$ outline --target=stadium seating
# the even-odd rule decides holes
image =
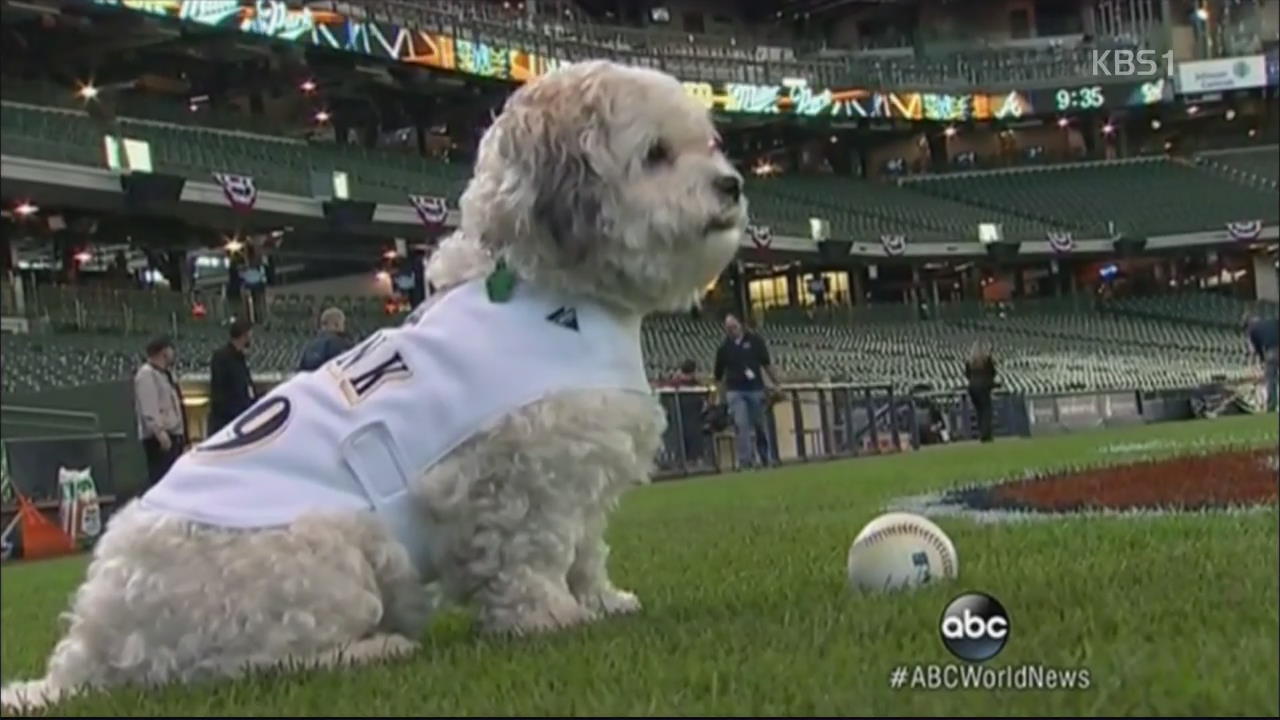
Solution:
[[[910,239],[929,241],[977,240],[977,224],[984,222],[1003,223],[1006,235],[1012,238],[1043,238],[1047,231],[1062,227],[1049,221],[1020,217],[1003,209],[987,208],[921,193],[896,185],[829,176],[786,175],[778,178],[754,179],[747,183],[747,192],[752,204],[753,214],[772,220],[775,216],[783,219],[782,228],[794,228],[802,219],[806,226],[803,235],[808,236],[807,219],[815,216],[830,219],[834,238],[875,241],[883,233],[905,234]]]
[[[888,185],[828,175],[789,175],[772,178],[751,178],[746,185],[755,223],[771,225],[775,232],[808,237],[810,217],[827,218],[835,239],[875,240],[885,233],[903,234],[916,241],[973,241],[978,222],[1000,222],[1009,239],[1039,239],[1051,230],[1072,230],[1086,235],[1103,236],[1111,220],[1122,233],[1149,235],[1221,228],[1228,221],[1262,219],[1273,223],[1280,215],[1266,172],[1275,173],[1275,149],[1214,157],[1211,171],[1173,160],[1157,159],[933,176]],[[149,142],[155,170],[207,182],[214,171],[253,175],[260,190],[311,197],[311,172],[346,171],[353,199],[404,205],[409,193],[441,195],[455,205],[470,175],[470,167],[431,161],[412,154],[143,119],[120,118],[120,133]],[[102,128],[83,111],[3,101],[0,129],[6,153],[62,162],[99,166],[103,165]]]
[[[1250,184],[1274,191],[1280,187],[1280,147],[1266,147],[1202,154],[1197,159],[1200,163],[1243,183]]]
[[[1217,180],[1202,170],[1177,160],[1149,159],[927,177],[905,183],[908,187],[940,197],[1007,212],[1072,229],[1089,236],[1106,237],[1109,223],[1114,221],[1116,232],[1139,236],[1185,233],[1200,230],[1220,230],[1230,221],[1262,220],[1273,224],[1280,216],[1274,193],[1227,180]]]
[[[132,118],[119,118],[120,133],[149,142],[154,170],[206,182],[213,171],[253,175],[259,190],[311,197],[310,172],[346,171],[350,177],[352,199],[405,205],[408,193],[443,195],[455,205],[471,169],[430,161],[411,154],[366,149],[358,146],[307,142],[295,139]],[[104,132],[84,111],[32,106],[5,100],[0,125],[6,153],[49,160],[102,167]]]
[[[975,338],[988,339],[996,349],[1003,385],[1011,391],[1037,393],[1139,388],[1151,390],[1192,386],[1220,377],[1241,378],[1251,372],[1246,347],[1238,330],[1242,302],[1203,294],[1186,294],[1111,302],[1102,312],[1076,308],[1060,301],[1024,304],[1006,317],[984,318],[977,314],[947,313],[948,319],[923,322],[906,318],[909,309],[897,306],[815,314],[769,313],[763,328],[779,371],[789,381],[844,381],[893,385],[902,391],[922,385],[941,391],[963,387],[963,363]],[[148,333],[143,316],[164,320],[177,339],[180,373],[204,373],[209,353],[226,339],[218,323],[192,320],[173,310],[165,296],[135,303],[153,310],[115,311],[109,298],[101,295],[89,311],[62,291],[40,293],[41,313],[75,318],[80,330],[28,336],[6,336],[2,388],[8,393],[126,378],[135,370]],[[272,297],[267,318],[256,330],[250,364],[257,373],[289,373],[295,368],[302,345],[311,337],[319,309],[335,305],[345,310],[353,337],[362,337],[401,318],[386,315],[377,299],[364,298],[306,298],[284,294]],[[723,336],[718,322],[681,315],[657,315],[646,320],[642,339],[647,371],[656,380],[667,376],[687,357],[708,364]],[[1205,323],[1187,323],[1187,312],[1195,312]],[[120,332],[132,321],[133,332]]]
[[[569,61],[608,58],[631,64],[659,68],[689,81],[773,84],[800,77],[817,87],[899,87],[904,86],[965,87],[1075,79],[1092,75],[1092,53],[1098,48],[1135,48],[1129,38],[1100,38],[1079,47],[1051,44],[1035,47],[981,48],[917,55],[909,38],[902,38],[899,54],[889,57],[819,46],[796,47],[754,38],[664,31],[655,27],[637,28],[591,22],[579,14],[530,16],[499,6],[482,3],[418,3],[401,0],[363,0],[359,3],[335,2],[341,11],[428,31],[446,33],[500,47],[517,48]]]
[[[1261,311],[1262,315],[1274,318],[1278,314],[1276,304],[1271,302],[1243,300],[1215,293],[1195,292],[1183,292],[1156,296],[1116,299],[1108,303],[1109,312],[1145,318],[1174,321],[1198,325],[1238,330],[1246,314]]]

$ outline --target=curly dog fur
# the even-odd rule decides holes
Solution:
[[[413,652],[434,605],[424,584],[437,581],[451,601],[474,605],[482,630],[518,634],[561,628],[641,608],[637,596],[613,586],[607,571],[606,521],[625,489],[646,482],[666,421],[655,400],[631,392],[562,392],[519,409],[455,449],[412,483],[413,500],[431,530],[435,577],[424,577],[373,513],[313,514],[280,529],[237,530],[204,526],[130,503],[113,517],[65,618],[68,626],[41,679],[7,684],[0,699],[6,708],[33,709],[88,689],[232,677],[263,667],[311,667],[382,660]],[[686,307],[735,253],[747,213],[738,175],[719,152],[709,116],[672,78],[655,72],[592,61],[560,69],[516,91],[481,141],[473,178],[461,199],[462,227],[434,254],[427,276],[443,290],[487,273],[500,258],[526,283],[593,298],[618,312],[633,315]]]

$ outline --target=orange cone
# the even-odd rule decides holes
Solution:
[[[17,494],[22,542],[22,559],[38,559],[58,556],[76,552],[75,544],[59,526],[43,515],[25,495]]]

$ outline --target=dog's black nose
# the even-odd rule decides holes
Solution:
[[[722,175],[715,180],[713,184],[716,190],[736,202],[740,199],[742,187],[742,181],[737,175]]]

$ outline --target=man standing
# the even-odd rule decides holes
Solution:
[[[726,337],[716,353],[714,372],[721,394],[728,406],[734,422],[736,445],[739,467],[756,467],[754,446],[758,443],[759,464],[764,465],[775,460],[769,434],[766,412],[768,405],[765,378],[766,374],[774,389],[779,384],[772,368],[767,346],[761,337],[744,329],[738,318],[729,313],[724,322]]]
[[[320,314],[320,333],[304,347],[299,367],[300,371],[307,372],[316,370],[333,358],[341,354],[352,346],[345,334],[345,315],[341,309],[331,306]]]
[[[968,383],[968,390],[978,421],[980,441],[988,444],[993,438],[993,417],[992,394],[996,385],[997,374],[995,363],[992,357],[990,347],[984,342],[976,342],[973,346],[968,360],[965,366],[965,372]]]
[[[1267,412],[1275,412],[1280,404],[1277,394],[1280,390],[1280,327],[1280,322],[1254,314],[1247,321],[1246,330],[1250,344],[1258,360],[1262,363],[1265,375]]]
[[[185,419],[179,389],[172,374],[176,353],[172,342],[166,338],[157,338],[146,346],[146,360],[134,375],[135,412],[138,426],[138,436],[142,443],[147,465],[147,489],[160,480],[182,453],[186,443]]]
[[[253,385],[245,354],[251,344],[252,326],[247,320],[235,320],[230,327],[228,344],[215,351],[210,359],[210,387],[207,435],[211,436],[250,407],[256,398],[256,391]]]

